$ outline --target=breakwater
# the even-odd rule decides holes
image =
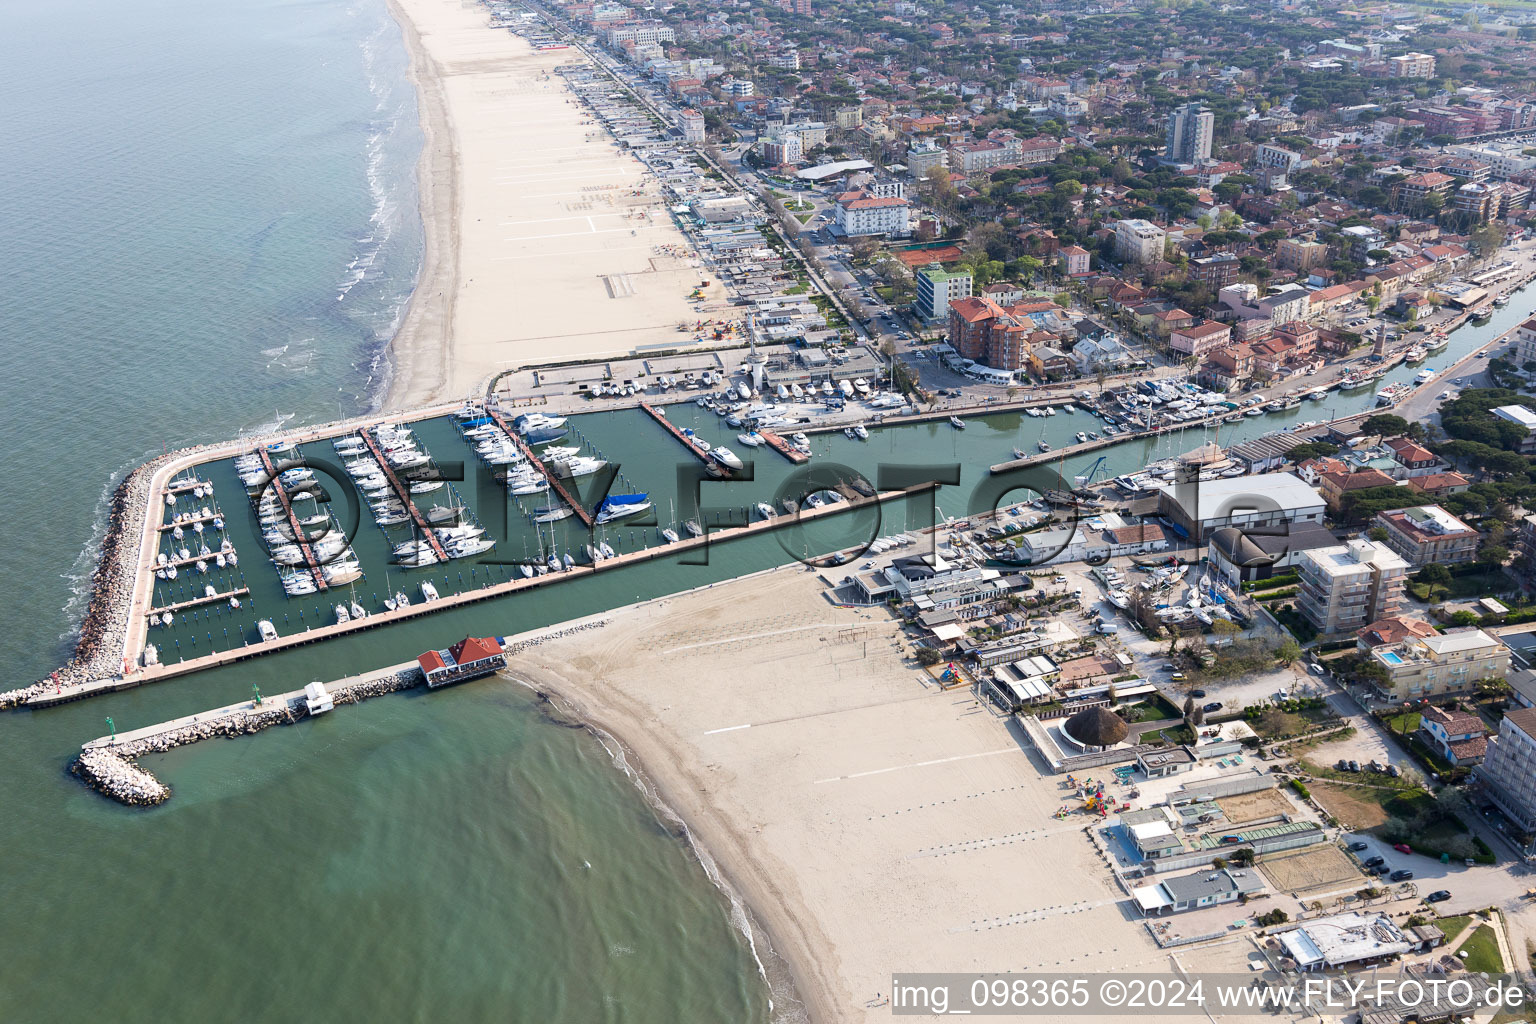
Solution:
[[[213,738],[235,738],[251,735],[273,726],[293,724],[309,717],[304,690],[300,690],[256,701],[248,701],[123,734],[95,739],[85,744],[69,768],[85,785],[127,806],[155,806],[171,797],[171,788],[137,763],[137,758]],[[360,676],[327,684],[327,690],[337,707],[420,686],[425,681],[417,664],[411,661]],[[544,642],[603,627],[610,619],[605,615],[505,639],[505,653],[512,656]]]
[[[138,757],[217,737],[232,738],[254,734],[274,725],[288,725],[309,717],[302,690],[255,702],[251,701],[196,715],[120,737],[99,738],[85,745],[69,769],[88,786],[116,801],[131,806],[153,806],[170,798],[172,789],[135,762]],[[418,668],[411,664],[367,676],[354,682],[338,684],[330,692],[333,703],[338,706],[418,686],[424,681]]]

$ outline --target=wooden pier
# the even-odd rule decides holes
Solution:
[[[522,436],[504,417],[498,410],[487,408],[486,413],[519,449],[531,465],[546,479],[554,493],[569,507],[589,530],[595,525],[593,516],[571,492],[566,488],[564,480],[551,473]]]
[[[641,402],[639,407],[660,424],[690,452],[714,472],[723,476],[729,476],[731,472],[730,468],[721,463],[708,451],[702,450],[660,411],[648,403]]]
[[[249,588],[241,587],[224,593],[217,593],[211,596],[202,596],[189,600],[159,607],[152,607],[147,614],[152,616],[160,615],[168,612],[174,614],[184,610],[205,605],[227,601],[230,597],[241,597],[250,593]]]
[[[186,531],[191,530],[198,523],[207,523],[223,515],[216,507],[214,510],[205,515],[201,514],[164,523],[157,527],[160,532],[172,532],[177,526],[181,527]]]
[[[785,440],[785,439],[775,432],[760,429],[758,433],[769,445],[794,464],[803,464],[809,460],[810,456]]]
[[[297,544],[319,591],[328,588],[322,569],[292,507],[291,500],[267,449],[259,446],[256,450],[262,462],[269,481],[283,508],[294,539],[293,543]],[[257,500],[253,495],[253,502]]]
[[[400,480],[384,453],[366,428],[358,430],[358,436],[362,438],[420,533],[427,542],[439,562],[449,561],[447,554],[430,525],[412,499],[408,484]]]
[[[211,492],[213,486],[207,482],[200,479],[194,478],[191,482],[176,483],[169,485],[165,488],[165,493],[172,494],[178,494],[190,492],[202,487],[207,491]]]

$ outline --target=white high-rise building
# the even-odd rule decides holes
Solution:
[[[1128,263],[1150,263],[1162,259],[1164,255],[1166,232],[1161,228],[1143,219],[1126,219],[1116,222],[1115,249],[1118,258]]]
[[[1214,131],[1214,114],[1210,109],[1198,103],[1189,103],[1172,111],[1168,117],[1166,157],[1172,162],[1192,165],[1211,158]]]

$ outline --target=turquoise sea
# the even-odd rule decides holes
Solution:
[[[81,787],[65,770],[73,751],[114,717],[121,728],[220,704],[227,695],[333,675],[373,658],[355,646],[188,680],[106,701],[0,719],[3,786],[0,1021],[247,1021],[767,1021],[768,991],[732,910],[686,847],[589,733],[549,720],[534,697],[510,683],[461,688],[447,700],[377,700],[323,729],[275,730],[248,743],[210,743],[160,758],[152,768],[174,779],[175,800],[148,813],[125,811]],[[9,371],[0,377],[4,595],[0,602],[0,646],[12,680],[39,678],[68,653],[111,487],[127,468],[166,447],[356,412],[371,406],[385,384],[382,354],[416,275],[422,242],[413,181],[421,140],[399,32],[380,0],[151,0],[127,6],[63,0],[0,9],[0,153],[0,343]],[[423,646],[423,630],[392,649]]]
[[[726,902],[678,836],[588,732],[549,718],[533,696],[504,680],[376,700],[329,719],[146,759],[176,796],[153,811],[127,811],[80,787],[64,770],[80,743],[106,732],[105,717],[127,730],[234,701],[404,660],[468,634],[509,634],[737,575],[921,524],[905,503],[796,530],[658,560],[49,711],[0,716],[5,822],[0,871],[10,884],[0,914],[7,955],[0,981],[0,1020],[314,1020],[763,1021],[795,1017],[783,998],[772,1011],[755,953]],[[0,148],[9,158],[0,182],[0,346],[11,366],[0,382],[4,577],[0,644],[15,685],[38,679],[67,654],[111,487],[128,467],[163,448],[369,409],[386,379],[382,354],[416,274],[421,244],[412,177],[421,142],[398,31],[379,0],[237,0],[221,6],[154,0],[127,9],[64,0],[0,13]],[[962,483],[939,494],[943,514],[972,511],[988,465],[1103,425],[1083,414],[1036,419],[1011,414],[973,418],[964,432],[943,422],[874,429],[869,442],[818,436],[814,467],[846,462],[881,484],[879,466],[960,464]],[[658,523],[615,527],[609,538],[623,550],[657,543],[657,529],[684,518],[677,445],[638,412],[603,412],[574,419],[582,444],[621,464],[626,487],[652,493]],[[320,600],[285,602],[250,530],[229,464],[210,469],[255,596],[250,608],[180,622],[160,637],[166,658],[237,642],[259,611],[290,632],[327,615]],[[778,455],[759,450],[754,482],[705,485],[704,504],[724,510],[770,498],[792,471]],[[1365,390],[1223,428],[1223,442],[1369,405]],[[503,515],[469,484],[465,495],[514,561],[541,543],[514,505]],[[1120,474],[1201,444],[1202,431],[1106,449],[1100,472]],[[427,576],[384,573],[385,541],[365,520],[357,545],[369,575],[355,595],[365,603]],[[1519,298],[1484,327],[1460,331],[1432,364],[1441,367],[1522,317]],[[440,420],[418,430],[438,460],[474,462],[465,442]],[[693,405],[672,408],[673,421],[727,445],[735,432]],[[431,577],[451,591],[508,568],[455,564]],[[1067,477],[1091,470],[1096,456],[1055,466]],[[560,529],[561,551],[581,543]]]

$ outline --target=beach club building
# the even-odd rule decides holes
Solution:
[[[1236,901],[1242,896],[1262,891],[1265,886],[1253,870],[1224,868],[1207,870],[1193,874],[1169,878],[1150,885],[1138,887],[1132,893],[1142,914],[1146,916],[1159,916]]]
[[[429,690],[493,673],[506,666],[507,659],[499,638],[479,638],[467,637],[446,650],[428,651],[418,656],[417,661],[425,677]]]
[[[1306,972],[1378,963],[1400,956],[1413,948],[1414,944],[1395,922],[1383,914],[1350,912],[1310,921],[1277,936],[1286,956],[1294,961],[1298,970]]]

